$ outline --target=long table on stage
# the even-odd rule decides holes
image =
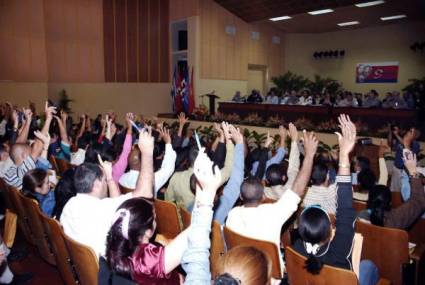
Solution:
[[[355,121],[360,120],[369,126],[373,129],[382,127],[390,123],[396,123],[402,125],[413,124],[417,122],[417,110],[397,109],[369,108],[337,107],[323,106],[277,105],[279,104],[260,104],[246,103],[220,102],[218,111],[225,114],[237,114],[242,118],[250,114],[256,113],[265,120],[273,116],[278,116],[282,118],[286,121],[294,121],[300,118],[305,118],[310,120],[315,123],[336,119],[340,114],[347,114]]]

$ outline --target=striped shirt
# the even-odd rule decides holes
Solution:
[[[35,162],[31,156],[29,155],[23,162],[21,165],[17,166],[15,164],[10,167],[6,173],[4,177],[5,182],[9,185],[9,186],[14,187],[20,190],[22,188],[23,178],[26,173],[30,170],[36,168],[36,166]]]
[[[313,205],[319,205],[327,212],[331,214],[335,214],[337,205],[337,198],[336,183],[327,186],[329,187],[321,186],[314,185],[309,187],[304,197],[302,204],[303,207],[307,207]]]

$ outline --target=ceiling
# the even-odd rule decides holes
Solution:
[[[361,28],[399,22],[405,22],[415,20],[425,20],[425,0],[387,0],[384,4],[362,8],[358,8],[353,4],[367,2],[373,0],[263,0],[214,0],[219,4],[237,16],[248,22],[268,22],[284,31],[291,33],[317,33]],[[407,14],[407,18],[403,19],[388,21],[383,21],[379,18],[391,15]],[[308,11],[313,11],[328,8],[332,8],[334,12],[315,16],[307,14]],[[269,18],[277,17],[288,15],[293,19],[274,22],[270,21]],[[352,26],[340,27],[336,24],[351,21],[359,21],[360,24]]]

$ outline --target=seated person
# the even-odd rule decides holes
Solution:
[[[280,235],[282,226],[292,215],[298,208],[298,204],[304,194],[310,176],[313,160],[317,147],[318,142],[313,133],[307,134],[305,131],[303,135],[306,153],[303,164],[299,173],[290,189],[285,192],[277,202],[268,204],[261,204],[264,194],[264,188],[260,179],[256,178],[249,178],[244,181],[241,188],[241,198],[243,202],[243,206],[239,206],[232,209],[229,214],[225,225],[232,230],[242,235],[253,238],[273,242],[280,248]],[[283,268],[283,263],[280,267]]]
[[[64,207],[60,217],[60,221],[66,234],[75,240],[92,248],[96,254],[100,256],[105,254],[106,236],[114,217],[116,209],[126,200],[144,195],[152,197],[153,173],[153,148],[154,144],[152,136],[146,132],[141,132],[139,136],[138,147],[140,148],[143,158],[139,177],[136,188],[133,192],[122,195],[118,187],[113,178],[112,171],[112,166],[110,162],[104,162],[99,158],[99,165],[91,163],[84,163],[76,168],[74,178],[74,184],[77,191],[77,195],[69,200]]]
[[[376,90],[372,89],[369,93],[366,94],[366,97],[363,103],[362,107],[369,108],[376,108],[381,106],[381,102],[379,99],[379,95]]]
[[[266,183],[267,187],[265,187],[264,192],[265,196],[270,199],[278,200],[282,196],[285,191],[291,187],[299,171],[300,164],[298,142],[298,132],[295,126],[291,122],[289,125],[289,135],[291,139],[291,148],[289,156],[289,161],[287,164],[286,162],[279,164],[273,164],[268,167],[266,171]]]
[[[54,191],[55,201],[55,206],[53,210],[52,217],[60,221],[61,216],[63,209],[66,204],[72,197],[76,196],[77,192],[74,185],[74,179],[75,169],[71,168],[61,174],[61,178],[57,184]]]
[[[246,102],[251,103],[261,103],[263,102],[263,98],[258,90],[253,89],[251,93],[246,100]]]
[[[374,225],[402,229],[404,230],[411,226],[416,219],[425,211],[425,197],[424,186],[420,175],[417,170],[417,164],[416,159],[411,152],[405,152],[404,159],[404,163],[409,172],[410,178],[411,197],[406,202],[396,208],[391,208],[391,203],[392,197],[390,189],[386,186],[382,185],[377,185],[373,187],[369,194],[368,204],[367,202],[368,209],[364,210],[359,213],[359,218],[369,221]]]
[[[236,91],[236,92],[232,99],[233,102],[241,103],[245,102],[245,97],[241,95],[241,92],[240,91]]]
[[[336,228],[335,235],[332,237],[331,222],[327,212],[319,206],[311,206],[304,209],[299,218],[298,227],[300,238],[294,242],[294,249],[307,258],[305,265],[306,270],[312,274],[319,274],[324,264],[341,268],[352,270],[349,258],[351,253],[354,236],[354,222],[356,218],[355,211],[352,205],[352,188],[350,174],[349,154],[354,147],[356,140],[356,129],[354,124],[345,115],[341,115],[339,119],[342,131],[342,135],[338,133],[338,138],[340,150],[339,159],[339,166],[337,180],[337,197]],[[361,261],[360,265],[359,280],[359,285],[372,284],[377,284],[379,277],[376,266],[371,261]]]
[[[31,170],[26,173],[23,179],[22,189],[22,193],[26,196],[30,198],[35,199],[38,203],[40,208],[47,216],[52,217],[55,204],[55,200],[54,191],[50,189],[49,176],[46,170],[37,168]]]
[[[306,90],[304,90],[301,92],[301,96],[300,96],[298,101],[298,105],[312,105],[313,103],[313,99],[311,95],[310,96],[310,91]]]
[[[0,147],[0,178],[3,178],[8,169],[14,165],[14,164],[9,154],[9,146],[6,144],[1,144]]]
[[[350,92],[345,92],[343,95],[343,99],[339,101],[337,105],[340,107],[358,107],[359,105],[359,104],[356,98],[354,98],[353,94]]]
[[[298,103],[299,99],[297,95],[297,92],[294,90],[292,90],[290,94],[287,97],[284,103],[283,101],[282,104],[293,105],[299,104]]]
[[[271,88],[269,92],[265,98],[265,103],[270,104],[279,104],[279,98],[276,93],[277,92],[275,88]]]
[[[171,143],[171,138],[168,129],[160,129],[160,135],[163,139],[165,143],[165,153],[162,162],[161,168],[155,172],[155,181],[154,183],[155,193],[166,183],[174,171],[176,158],[176,153],[173,149]],[[130,153],[128,158],[129,166],[130,171],[121,176],[119,180],[119,184],[129,189],[135,189],[138,178],[140,171],[141,162],[140,149],[134,148]]]

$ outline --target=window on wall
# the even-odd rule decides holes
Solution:
[[[105,81],[110,82],[169,82],[169,0],[103,0],[104,51]]]

